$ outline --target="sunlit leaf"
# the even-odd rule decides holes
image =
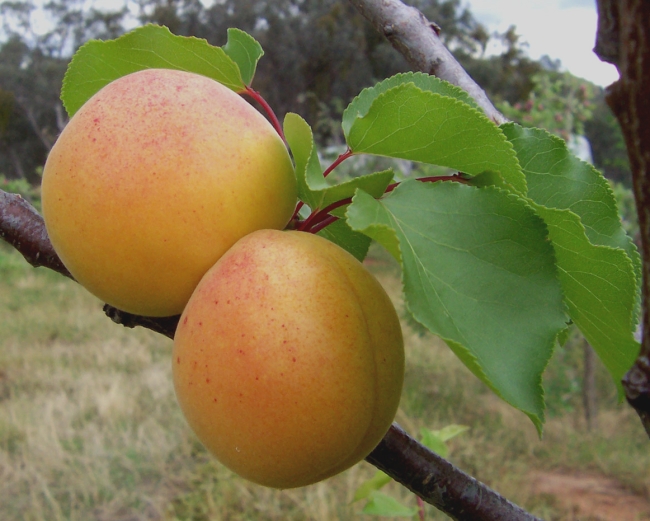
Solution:
[[[64,79],[61,97],[70,118],[93,95],[107,84],[123,76],[143,69],[158,68],[175,69],[200,74],[211,78],[238,92],[243,91],[246,86],[238,65],[222,48],[213,46],[203,39],[173,35],[165,26],[147,25],[136,29],[116,39],[107,41],[92,40],[83,45],[74,56],[69,66]],[[244,41],[239,33],[234,33],[239,41]],[[249,63],[246,75],[252,74]]]
[[[598,354],[622,393],[621,379],[638,354],[639,346],[632,336],[638,322],[640,299],[641,262],[637,249],[622,227],[613,193],[607,181],[593,166],[580,160],[569,151],[564,141],[541,129],[529,129],[510,123],[502,127],[506,135],[513,144],[527,179],[528,195],[549,227],[549,234],[555,249],[560,279],[571,318]]]
[[[405,83],[392,88],[376,96],[365,113],[360,112],[352,119],[354,112],[348,116],[346,137],[348,145],[354,153],[367,153],[427,163],[446,167],[473,175],[479,174],[487,170],[499,172],[514,192],[526,194],[526,182],[513,149],[501,130],[497,127],[481,112],[455,98],[420,89],[414,83]]]
[[[569,151],[564,141],[544,130],[533,128],[525,128],[512,123],[502,126],[504,133],[512,143],[526,177],[528,190],[527,196],[536,203],[548,208],[567,209],[578,215],[585,229],[586,234],[592,244],[624,249],[635,265],[637,275],[640,281],[641,266],[640,257],[633,242],[623,229],[612,190],[606,179],[591,165],[581,160]]]
[[[264,52],[260,44],[251,36],[247,33],[239,29],[229,27],[227,43],[222,47],[225,52],[238,66],[241,74],[241,78],[244,84],[250,85],[253,79],[259,59],[263,56]]]
[[[361,118],[366,116],[374,100],[381,94],[394,87],[408,83],[412,83],[422,90],[450,97],[455,98],[475,108],[478,108],[473,98],[467,94],[464,90],[438,78],[421,72],[408,72],[397,74],[384,80],[371,87],[362,90],[360,94],[356,96],[343,113],[342,124],[344,135],[348,136],[350,130],[356,118]]]

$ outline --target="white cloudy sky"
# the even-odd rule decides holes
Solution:
[[[595,43],[597,21],[596,0],[463,0],[463,5],[468,6],[474,17],[491,31],[504,32],[511,25],[516,25],[518,34],[528,43],[528,53],[534,60],[546,54],[553,59],[560,59],[564,68],[575,75],[589,80],[601,86],[609,85],[618,78],[617,69],[612,65],[601,62],[592,51]]]

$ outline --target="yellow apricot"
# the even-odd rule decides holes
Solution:
[[[199,439],[226,466],[249,481],[276,488],[292,488],[314,483],[345,470],[368,455],[388,430],[398,407],[403,382],[404,354],[400,323],[390,299],[375,278],[351,255],[326,239],[304,232],[261,230],[240,239],[203,277],[183,313],[174,339],[173,370],[175,390],[182,411]]]
[[[252,231],[265,228],[284,229],[294,210],[297,194],[295,174],[286,147],[276,131],[261,114],[237,94],[212,79],[187,72],[163,69],[150,69],[127,75],[109,84],[87,101],[68,123],[52,149],[44,169],[42,187],[42,205],[46,227],[55,250],[72,275],[92,293],[109,304],[132,313],[154,316],[166,316],[180,313],[202,276],[232,244]]]

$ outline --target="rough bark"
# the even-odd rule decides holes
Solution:
[[[461,471],[449,462],[431,451],[406,434],[397,424],[393,424],[387,434],[366,460],[388,474],[427,502],[444,512],[454,520],[465,521],[542,521],[499,495],[482,483]]]
[[[647,432],[650,437],[650,333],[649,299],[650,295],[650,121],[650,19],[650,3],[646,0],[598,0],[599,12],[601,16],[596,51],[603,60],[615,64],[619,71],[620,79],[608,88],[607,101],[620,123],[625,139],[633,177],[633,185],[639,220],[643,266],[643,277],[642,292],[644,307],[642,320],[644,332],[640,354],[634,365],[622,380],[627,400],[637,411]]]
[[[508,120],[496,109],[483,90],[470,76],[447,49],[439,37],[440,28],[434,23],[428,20],[418,9],[408,6],[397,0],[349,0],[366,19],[382,34],[387,38],[394,48],[402,54],[413,69],[419,71],[434,75],[463,89],[471,95],[489,118],[498,125]]]

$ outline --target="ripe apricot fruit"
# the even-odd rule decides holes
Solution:
[[[345,470],[368,455],[388,430],[399,404],[404,372],[404,350],[399,320],[389,298],[376,279],[352,255],[327,240],[305,232],[266,230],[254,232],[237,242],[203,277],[183,313],[174,339],[173,364],[174,385],[182,411],[199,439],[226,466],[249,481],[278,489],[309,485]]]
[[[44,169],[42,187],[42,205],[46,227],[55,250],[72,275],[92,293],[109,304],[132,313],[153,316],[167,316],[180,313],[202,276],[232,244],[255,229],[284,229],[295,208],[297,193],[295,174],[286,147],[276,131],[260,113],[237,94],[210,78],[182,71],[149,68],[113,81],[91,97],[71,119],[52,149]]]

